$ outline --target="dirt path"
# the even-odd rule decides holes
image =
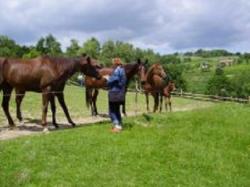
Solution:
[[[4,140],[13,139],[18,137],[30,135],[41,134],[43,133],[43,129],[41,125],[39,125],[37,121],[31,123],[30,121],[26,120],[24,120],[24,124],[19,124],[14,130],[10,130],[7,126],[0,127],[0,140]],[[107,115],[100,115],[102,116],[95,117],[91,117],[79,118],[74,120],[76,124],[80,124],[82,125],[77,125],[77,127],[81,127],[93,124],[100,122],[109,121],[109,119]],[[172,112],[188,111],[193,110],[200,108],[205,108],[211,106],[211,104],[203,105],[197,105],[187,104],[187,105],[177,108],[179,107],[174,108]],[[67,129],[72,127],[64,121],[62,123],[59,119],[59,126],[60,126],[58,130]],[[133,116],[143,114],[141,113],[130,112],[129,111],[128,116]],[[55,130],[56,130],[52,124],[49,124],[49,129],[51,133]]]

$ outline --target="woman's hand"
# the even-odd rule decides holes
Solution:
[[[108,81],[110,77],[109,75],[105,75],[102,77]]]

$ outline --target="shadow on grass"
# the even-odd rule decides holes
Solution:
[[[55,128],[53,124],[50,122],[48,122],[48,127],[51,132],[63,130],[81,128],[83,127],[94,126],[108,125],[112,126],[110,121],[107,119],[109,119],[109,115],[105,114],[101,114],[99,115],[103,117],[102,121],[90,122],[84,123],[80,123],[73,127],[70,124],[66,123],[58,123],[59,128]],[[25,120],[24,124],[17,125],[16,130],[23,131],[37,132],[41,132],[43,131],[43,127],[41,124],[41,120],[39,119],[25,118]],[[123,124],[124,131],[125,130],[129,130],[133,128],[134,126],[138,124],[133,119],[134,117],[130,118],[132,119],[126,120]],[[149,122],[154,118],[150,115],[145,113],[140,116],[135,117],[141,122]],[[10,128],[7,126],[6,127],[2,127],[1,126],[0,131],[2,131]]]

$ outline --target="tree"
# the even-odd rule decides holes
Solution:
[[[232,85],[232,93],[231,95],[236,97],[243,98],[248,98],[249,95],[250,97],[250,75],[248,71],[249,70],[243,70],[241,71],[233,77],[231,81]]]
[[[183,90],[186,90],[187,86],[187,84],[183,76],[183,71],[184,73],[185,66],[180,64],[164,64],[164,69],[166,69],[166,72],[169,77],[170,80],[171,78],[174,82],[176,87]]]
[[[104,44],[103,44],[101,52],[101,56],[107,58],[111,59],[115,57],[114,53],[115,51],[115,45],[113,41],[111,40],[106,41]]]
[[[99,57],[100,53],[100,51],[101,47],[99,42],[96,38],[92,37],[92,38],[88,40],[84,43],[82,48],[79,49],[79,53],[81,54],[85,53],[93,58],[97,58],[96,59]]]
[[[17,45],[15,41],[6,36],[0,35],[0,56],[3,57],[19,57],[18,54],[18,52],[20,48],[21,47]]]
[[[62,54],[61,45],[56,39],[53,35],[50,34],[44,38],[42,36],[41,40],[40,38],[36,45],[36,49],[39,53],[53,56],[57,56]]]
[[[180,60],[179,56],[173,55],[163,55],[161,58],[161,62],[165,64],[165,63],[168,64],[172,63],[173,64],[179,64],[181,62],[181,58]]]
[[[31,46],[29,52],[24,54],[23,57],[23,58],[28,59],[35,58],[41,55],[42,54],[38,51],[37,50],[35,47]]]
[[[126,62],[128,62],[132,60],[134,55],[133,46],[132,44],[126,43],[119,41],[118,41],[115,43],[115,47],[114,54],[116,57],[120,57],[122,59]]]
[[[151,49],[146,49],[148,50],[144,50],[143,54],[145,59],[148,59],[149,63],[152,64],[157,62],[161,62],[162,63],[160,56],[155,54],[153,50]]]
[[[217,68],[213,77],[209,80],[207,85],[207,89],[206,93],[209,94],[214,95],[225,96],[229,96],[232,89],[232,88],[231,84],[229,80],[225,75],[223,71],[223,69]]]
[[[77,40],[73,39],[72,38],[71,43],[69,47],[67,47],[66,51],[66,55],[70,57],[74,57],[78,55],[80,47]]]

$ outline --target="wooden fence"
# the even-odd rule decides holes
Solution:
[[[250,104],[250,95],[248,99],[243,98],[227,97],[212,95],[198,94],[185,92],[181,91],[180,92],[174,91],[176,92],[172,92],[172,95],[179,97],[187,98],[190,99],[206,101],[218,102],[222,102],[224,101],[241,103],[246,104]],[[145,91],[137,89],[128,89],[129,92],[136,92],[141,94]]]
[[[218,102],[221,101],[225,101],[241,103],[248,104],[250,103],[250,97],[247,99],[243,98],[227,97],[220,96],[216,95],[209,95],[199,94],[184,92],[173,92],[172,94],[176,96],[182,97],[185,98],[193,99],[197,100],[210,101]]]

